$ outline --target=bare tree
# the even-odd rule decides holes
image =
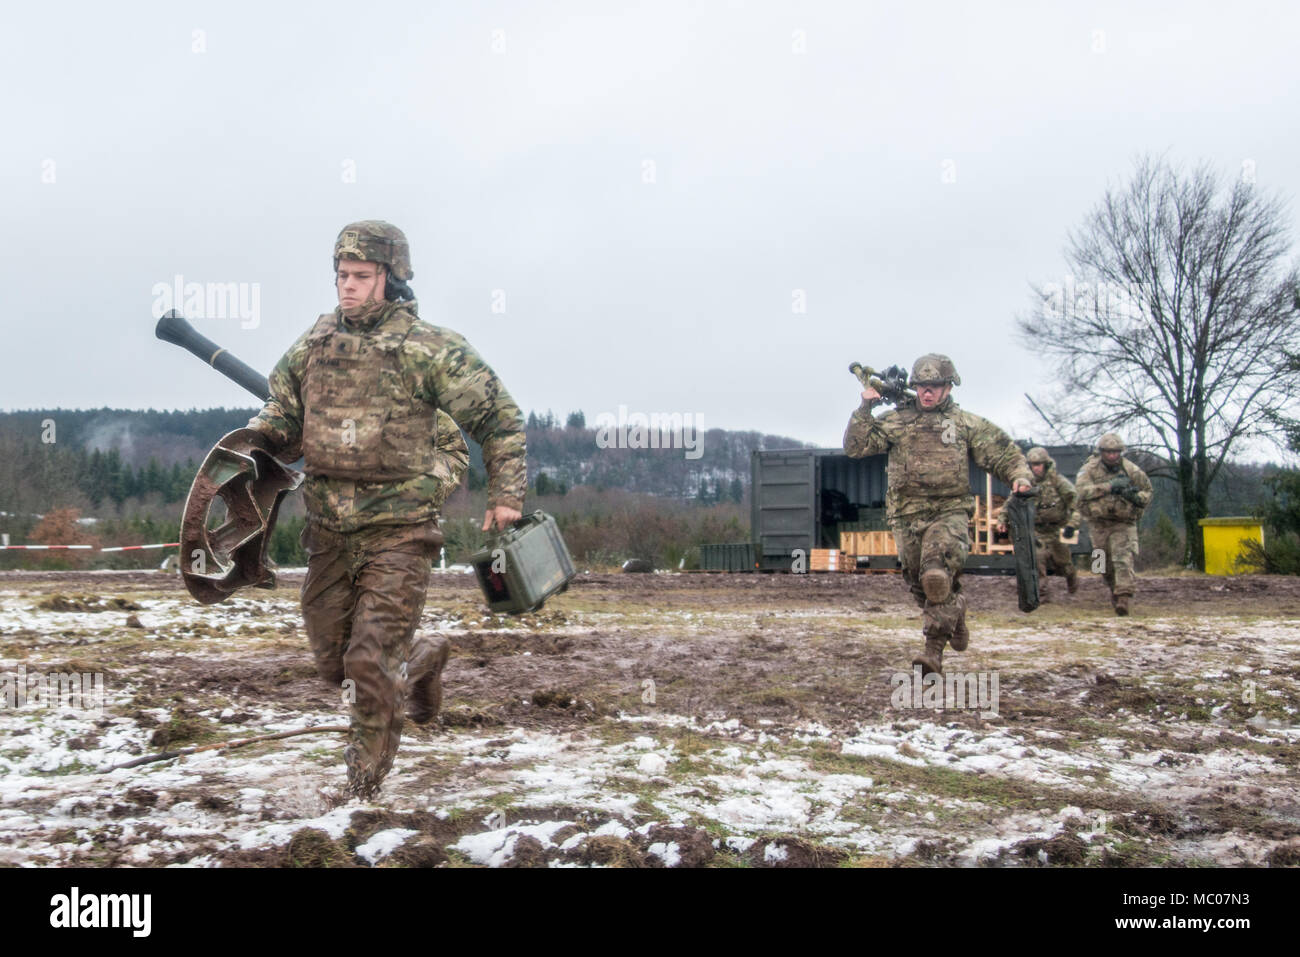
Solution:
[[[1070,238],[1064,255],[1074,278],[1034,288],[1035,308],[1017,323],[1023,340],[1031,350],[1056,362],[1059,388],[1050,403],[1057,420],[1081,441],[1091,442],[1106,431],[1118,431],[1128,443],[1163,458],[1180,486],[1186,536],[1185,563],[1203,570],[1204,555],[1198,520],[1208,515],[1208,490],[1233,448],[1260,437],[1280,443],[1300,382],[1300,371],[1288,358],[1300,349],[1300,274],[1288,257],[1291,243],[1286,208],[1280,198],[1264,196],[1245,180],[1226,185],[1213,168],[1203,165],[1188,174],[1160,159],[1143,157],[1127,187],[1109,191]]]

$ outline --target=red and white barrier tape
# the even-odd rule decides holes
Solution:
[[[102,552],[109,552],[139,550],[173,547],[177,547],[181,543],[158,543],[154,544],[123,546],[107,547],[99,549]]]
[[[0,545],[0,550],[91,550],[97,547],[90,545]],[[177,547],[181,543],[155,543],[153,544],[107,547],[99,548],[99,552],[112,552]]]

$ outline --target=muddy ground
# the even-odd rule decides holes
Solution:
[[[346,801],[339,734],[315,734],[103,773],[139,755],[347,719],[339,693],[316,679],[302,630],[293,572],[273,591],[248,590],[220,606],[198,607],[168,573],[10,573],[0,574],[0,674],[101,674],[103,708],[12,706],[0,712],[0,863],[183,866],[1080,866],[1285,865],[1300,862],[1300,717],[1300,580],[1265,576],[1144,578],[1132,618],[1114,617],[1100,580],[1086,576],[1076,597],[1054,580],[1056,601],[1027,616],[1018,611],[1010,578],[966,578],[972,640],[966,653],[947,652],[946,667],[998,691],[976,702],[938,702],[897,692],[920,645],[917,612],[896,575],[583,575],[538,613],[515,618],[487,614],[471,576],[435,575],[422,627],[453,642],[441,723],[408,730],[394,771],[377,801]]]

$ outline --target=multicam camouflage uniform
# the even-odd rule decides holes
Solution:
[[[304,619],[319,672],[330,682],[352,682],[352,730],[345,754],[351,790],[362,797],[374,793],[391,767],[400,741],[407,690],[412,689],[412,718],[429,721],[440,705],[440,673],[450,651],[445,639],[412,638],[424,606],[432,561],[442,545],[437,513],[469,459],[459,432],[437,414],[443,409],[481,444],[489,478],[489,507],[521,509],[526,485],[524,428],[521,413],[494,373],[459,334],[419,320],[416,301],[380,301],[344,313],[342,307],[324,316],[287,351],[270,376],[271,399],[249,425],[265,433],[286,458],[304,455],[307,523],[302,539],[310,561],[302,592]],[[402,237],[395,227],[369,222],[345,228],[335,249],[342,257],[386,262],[397,279],[411,278],[403,236],[399,255],[366,243],[379,230]]]
[[[871,412],[875,401],[866,401],[853,413],[844,436],[845,453],[853,458],[888,453],[886,507],[898,548],[904,578],[922,611],[926,650],[916,661],[926,672],[941,671],[942,650],[948,641],[959,651],[967,647],[966,598],[960,594],[962,566],[970,550],[969,524],[975,508],[969,484],[969,460],[1010,484],[1018,480],[1028,483],[1032,477],[1020,450],[1001,429],[977,415],[963,411],[948,397],[931,411],[910,403],[874,419]],[[949,359],[930,354],[918,360],[912,371],[912,384],[943,381],[961,384]]]
[[[1077,570],[1073,563],[1069,545],[1061,541],[1060,534],[1065,527],[1076,529],[1082,524],[1076,505],[1077,494],[1074,486],[1056,470],[1054,461],[1044,448],[1037,447],[1029,450],[1025,457],[1030,467],[1040,463],[1044,466],[1043,477],[1033,477],[1033,485],[1038,491],[1035,503],[1035,529],[1037,544],[1037,562],[1040,599],[1047,601],[1048,563],[1049,559],[1066,579],[1069,591],[1073,593],[1077,588]],[[1005,504],[996,517],[999,525],[1007,525],[1007,508]]]
[[[1130,601],[1136,590],[1135,562],[1139,553],[1137,526],[1143,512],[1152,500],[1154,492],[1150,479],[1143,470],[1122,455],[1115,467],[1108,466],[1101,455],[1106,450],[1124,452],[1123,442],[1117,435],[1107,434],[1098,441],[1097,450],[1083,465],[1076,480],[1080,509],[1088,521],[1093,548],[1103,550],[1104,578],[1111,592],[1112,604],[1118,614],[1128,615]]]

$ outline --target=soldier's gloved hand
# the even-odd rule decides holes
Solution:
[[[1117,494],[1123,494],[1124,490],[1131,487],[1130,481],[1126,475],[1112,480],[1110,484],[1110,492]]]
[[[1070,538],[1073,537],[1076,531],[1075,527],[1071,526],[1066,526],[1063,528],[1063,532],[1066,538]]]
[[[1120,492],[1121,497],[1135,506],[1141,507],[1140,492],[1136,488],[1129,486]]]

